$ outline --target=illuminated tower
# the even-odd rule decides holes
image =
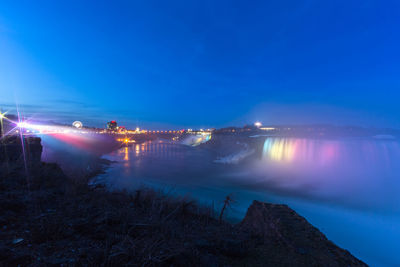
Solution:
[[[117,131],[118,128],[117,123],[116,121],[111,121],[107,123],[107,130],[112,131]]]

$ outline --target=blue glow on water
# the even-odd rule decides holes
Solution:
[[[309,220],[314,225],[327,235],[329,239],[371,265],[376,266],[394,266],[400,264],[400,255],[396,252],[400,244],[400,209],[398,204],[400,200],[400,143],[395,140],[352,139],[340,140],[302,139],[294,138],[269,138],[263,145],[262,155],[251,163],[239,165],[217,164],[207,151],[191,147],[161,142],[149,142],[122,149],[108,155],[109,159],[121,162],[114,165],[101,178],[113,189],[128,189],[143,185],[169,190],[179,194],[187,194],[206,203],[213,202],[217,206],[227,194],[234,193],[236,204],[231,212],[231,216],[241,218],[253,199],[270,202],[287,204]]]

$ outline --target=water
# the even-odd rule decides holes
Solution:
[[[287,138],[268,138],[264,143],[262,155],[244,164],[217,164],[214,155],[207,151],[197,148],[163,142],[150,142],[123,148],[108,155],[108,159],[117,161],[100,179],[114,189],[134,189],[139,186],[144,185],[159,188],[179,194],[186,194],[206,203],[213,203],[218,207],[226,195],[233,193],[236,202],[229,214],[233,218],[242,218],[253,199],[270,202],[287,204],[317,227],[338,245],[348,250],[357,257],[374,266],[400,266],[400,256],[398,252],[400,245],[400,143],[395,140],[354,139],[338,140]]]
[[[315,140],[292,138],[270,138],[265,141],[263,149],[263,160],[260,164],[260,172],[265,175],[262,180],[262,184],[268,184],[282,190],[289,191],[293,194],[299,194],[305,197],[319,198],[332,201],[337,204],[341,203],[347,206],[357,206],[358,208],[373,209],[386,212],[400,213],[399,201],[400,177],[400,142],[391,140],[352,139],[340,140]]]

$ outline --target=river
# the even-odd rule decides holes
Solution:
[[[153,141],[122,148],[105,156],[109,160],[117,161],[106,172],[96,179],[116,190],[134,190],[138,187],[145,186],[156,188],[172,194],[186,195],[206,204],[212,204],[218,209],[226,195],[232,194],[235,201],[228,214],[231,220],[238,220],[243,217],[248,207],[254,199],[270,202],[287,204],[324,233],[331,240],[372,266],[400,266],[400,255],[398,251],[400,243],[400,143],[396,140],[354,139],[326,139],[282,138],[266,138],[261,155],[252,160],[242,164],[219,163],[211,152],[204,149],[171,143],[164,141]]]

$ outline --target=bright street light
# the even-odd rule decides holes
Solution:
[[[262,126],[262,123],[260,122],[255,122],[254,125],[259,128],[260,127]]]

